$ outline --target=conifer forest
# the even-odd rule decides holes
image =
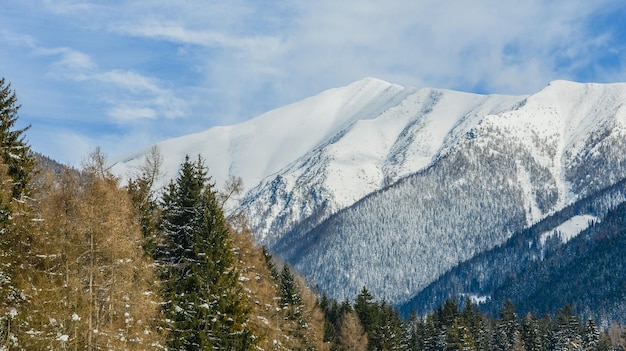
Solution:
[[[623,350],[626,345],[626,329],[618,323],[600,326],[593,318],[582,318],[567,303],[551,313],[539,314],[527,306],[521,314],[512,299],[520,295],[511,287],[511,299],[500,295],[497,307],[483,311],[474,299],[460,295],[440,301],[426,309],[401,314],[399,307],[378,299],[364,286],[354,301],[338,301],[307,285],[297,271],[263,246],[257,246],[242,214],[230,211],[225,205],[241,186],[235,178],[223,186],[214,183],[202,157],[190,154],[181,162],[178,174],[162,191],[155,188],[163,161],[159,148],[150,149],[143,164],[128,180],[122,181],[108,171],[104,154],[98,148],[89,154],[79,169],[66,167],[31,149],[26,140],[29,127],[18,128],[19,101],[9,82],[0,79],[0,350],[387,350]]]

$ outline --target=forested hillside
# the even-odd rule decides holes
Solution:
[[[296,225],[271,246],[272,250],[281,254],[311,282],[330,295],[341,299],[354,297],[364,284],[375,294],[393,303],[404,302],[458,264],[481,252],[505,243],[513,234],[579,200],[613,185],[626,177],[626,164],[622,150],[625,146],[624,114],[619,103],[626,95],[625,85],[578,84],[567,82],[553,82],[550,86],[522,101],[510,110],[474,119],[474,114],[465,115],[452,130],[430,166],[368,196],[322,221],[333,210],[322,203],[309,218]],[[279,174],[273,193],[278,201],[292,201],[291,193],[285,193]],[[445,109],[438,100],[425,115]],[[314,190],[310,196],[325,197]],[[267,203],[275,198],[267,195]]]
[[[498,307],[497,316],[491,317],[484,313],[467,298],[458,302],[452,298],[423,316],[412,315],[406,320],[401,319],[391,306],[384,302],[378,302],[368,290],[363,288],[352,304],[348,302],[338,303],[334,300],[323,297],[320,304],[326,313],[326,339],[332,350],[414,350],[427,351],[462,350],[534,351],[547,350],[592,350],[597,351],[622,350],[626,342],[624,338],[625,329],[614,323],[607,332],[600,330],[593,319],[579,319],[568,304],[557,309],[554,314],[546,314],[539,316],[533,313],[518,314],[516,306],[508,300]]]
[[[80,169],[70,169],[32,152],[25,140],[26,129],[15,129],[19,107],[16,95],[3,79],[0,85],[0,292],[0,350],[164,350],[252,349],[279,350],[307,349],[323,351],[323,316],[312,294],[287,265],[277,266],[270,254],[254,246],[249,233],[231,229],[222,211],[223,199],[231,193],[220,194],[211,181],[201,158],[183,161],[178,176],[162,194],[157,194],[153,186],[163,160],[156,148],[128,184],[123,184],[105,169],[105,158],[99,150],[92,152]]]
[[[601,327],[608,328],[612,322],[626,323],[626,292],[623,279],[626,274],[626,261],[624,254],[626,247],[626,204],[622,204],[614,210],[610,211],[602,221],[594,224],[564,245],[554,249],[541,261],[534,261],[514,279],[507,279],[494,293],[484,308],[493,311],[504,299],[511,299],[521,312],[538,311],[553,313],[565,302],[571,305],[573,312],[586,318],[593,317]]]
[[[525,189],[521,187],[525,179],[534,178],[533,202],[545,211],[554,206],[559,197],[556,184],[548,171],[540,165],[514,140],[492,135],[487,141],[468,138],[459,149],[426,170],[405,179],[383,191],[373,194],[309,231],[297,231],[284,236],[273,248],[299,269],[306,278],[321,285],[329,295],[347,299],[354,296],[364,284],[374,293],[394,303],[410,297],[456,264],[507,239],[515,231],[527,226],[527,210],[524,205]]]
[[[257,245],[267,245],[272,253],[282,256],[305,276],[308,283],[338,299],[354,298],[362,286],[366,286],[376,295],[394,304],[406,301],[453,267],[481,252],[505,243],[513,234],[527,228],[571,204],[617,183],[626,177],[626,158],[622,151],[626,146],[626,84],[601,84],[554,81],[539,91],[527,96],[483,95],[432,88],[415,89],[368,78],[268,112],[240,124],[221,127],[158,143],[167,154],[165,166],[170,177],[185,154],[202,154],[220,182],[240,176],[244,185],[237,211],[244,213]],[[122,158],[111,168],[124,177],[139,165],[146,150],[140,150]]]
[[[610,226],[618,212],[614,209],[626,200],[626,179],[618,183],[581,200],[548,217],[529,228],[514,234],[507,242],[492,249],[477,255],[448,271],[406,303],[402,304],[400,308],[406,316],[414,310],[418,313],[425,313],[442,304],[446,299],[463,296],[470,296],[483,301],[494,301],[486,310],[495,313],[504,300],[510,298],[526,311],[554,311],[566,303],[573,303],[573,296],[566,294],[559,295],[546,291],[547,296],[553,296],[549,305],[544,299],[544,305],[525,308],[524,298],[514,299],[516,295],[525,295],[530,286],[525,285],[537,284],[536,276],[526,281],[527,276],[526,271],[531,271],[539,267],[550,272],[552,259],[560,263],[563,253],[571,251],[570,246],[582,241],[587,249],[591,249],[600,240],[604,240],[604,236],[586,234],[585,239],[568,237],[564,235],[577,235],[586,228],[588,220],[596,223],[588,231],[608,230],[619,231],[619,227]],[[587,296],[593,291],[603,297],[595,303],[588,302],[588,306],[597,306],[608,297],[601,292],[602,288],[616,285],[610,279],[601,284],[593,286],[585,293],[581,292],[580,296]],[[592,316],[599,318],[608,311],[595,310],[594,314],[581,304],[573,304],[574,311],[581,316]],[[578,218],[583,221],[581,227],[570,233],[563,233],[561,226]],[[502,294],[496,293],[505,285],[514,285],[519,293]],[[587,255],[586,251],[574,250],[579,256],[570,258],[573,263]],[[626,321],[617,310],[608,320]],[[614,270],[611,263],[598,268],[609,271]],[[573,275],[570,279],[580,282],[584,281]],[[602,266],[602,261],[598,260],[597,264]],[[621,276],[616,272],[614,277]]]

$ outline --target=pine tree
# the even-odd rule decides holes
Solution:
[[[279,281],[280,279],[276,266],[273,261],[273,257],[272,256],[267,249],[266,246],[262,246],[262,251],[264,258],[265,263],[275,281]]]
[[[20,204],[11,198],[12,194],[11,184],[13,179],[7,175],[7,166],[0,161],[0,202],[2,206],[2,215],[0,219],[0,348],[10,349],[20,344],[17,335],[26,297],[20,286],[20,271],[25,260],[24,253],[24,241],[22,237],[26,234],[15,221],[21,217],[15,217],[11,215],[15,206]]]
[[[16,95],[4,78],[0,78],[0,348],[19,345],[15,331],[19,329],[19,313],[26,297],[19,285],[17,278],[21,276],[21,270],[28,258],[30,229],[32,214],[32,208],[29,200],[25,195],[29,194],[31,177],[34,165],[34,159],[30,151],[30,146],[26,143],[24,134],[29,128],[16,129],[17,115],[19,108]]]
[[[513,303],[508,299],[500,312],[500,319],[496,324],[494,335],[494,342],[497,349],[504,350],[513,350],[518,340],[518,320]]]
[[[583,350],[596,350],[598,346],[600,339],[600,333],[593,319],[589,318],[586,323],[584,328],[584,332],[582,336]]]
[[[292,307],[294,311],[291,311],[291,317],[296,318],[300,315],[299,307],[301,306],[302,302],[294,277],[289,266],[285,264],[280,275],[279,285],[280,287],[280,292],[283,308],[287,308]]]
[[[20,107],[17,103],[17,98],[15,93],[11,88],[10,83],[5,82],[5,78],[0,78],[0,155],[8,167],[8,176],[13,179],[12,194],[12,198],[18,199],[27,192],[28,184],[31,178],[34,165],[34,160],[30,151],[30,146],[26,143],[24,134],[31,126],[20,129],[15,129],[18,118],[17,114]]]
[[[239,274],[234,268],[234,258],[231,248],[228,228],[201,158],[195,163],[191,163],[188,156],[181,167],[178,178],[170,184],[163,197],[163,243],[156,251],[156,257],[162,268],[162,277],[164,284],[164,308],[169,336],[169,345],[171,350],[191,350],[228,349],[246,350],[254,348],[254,337],[246,325],[249,311],[246,300],[238,280]]]
[[[563,309],[558,311],[556,315],[553,337],[554,347],[558,350],[570,349],[575,347],[577,348],[581,345],[580,328],[578,318],[574,315],[570,306],[566,305]]]
[[[521,337],[526,350],[529,351],[542,351],[544,348],[543,341],[540,330],[538,321],[534,314],[529,313],[522,319],[521,330]]]
[[[357,297],[354,306],[354,310],[358,315],[361,322],[366,332],[371,333],[379,324],[378,305],[373,296],[364,286],[361,291]]]

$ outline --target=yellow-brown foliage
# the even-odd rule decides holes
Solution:
[[[116,179],[107,174],[89,170],[81,175],[76,172],[67,171],[59,180],[49,176],[40,183],[46,184],[40,194],[40,210],[31,244],[30,269],[24,272],[22,279],[23,289],[29,298],[28,329],[23,331],[21,346],[32,349],[77,349],[140,350],[156,349],[162,338],[156,330],[160,315],[155,275],[151,260],[145,256],[141,247],[142,235],[137,220],[137,216],[126,192],[119,189]]]
[[[237,268],[240,272],[241,282],[248,297],[251,308],[250,322],[256,335],[261,335],[262,339],[258,345],[263,350],[328,350],[328,346],[323,343],[323,332],[324,328],[323,313],[317,305],[315,296],[306,286],[300,278],[297,279],[303,303],[302,314],[305,321],[304,325],[298,325],[298,321],[288,318],[288,311],[281,307],[277,283],[273,277],[266,263],[264,255],[261,249],[254,246],[251,234],[244,230],[233,233],[234,246],[237,257]]]

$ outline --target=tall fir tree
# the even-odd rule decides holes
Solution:
[[[229,237],[229,230],[201,157],[194,164],[187,156],[175,182],[171,182],[163,197],[163,234],[162,243],[155,252],[156,258],[161,266],[165,299],[164,310],[167,325],[169,346],[171,350],[248,350],[254,348],[255,338],[247,325],[249,310],[246,299],[238,280],[239,274],[234,268],[234,258]]]
[[[494,332],[494,342],[497,349],[504,350],[512,350],[518,341],[518,318],[516,313],[514,304],[508,299],[500,311],[500,319],[496,324]]]
[[[21,106],[17,104],[17,99],[16,94],[11,88],[10,83],[7,83],[4,78],[0,78],[0,155],[7,166],[9,177],[13,178],[12,193],[12,198],[18,199],[27,192],[29,180],[31,179],[32,171],[34,167],[34,159],[31,154],[30,147],[25,140],[25,132],[31,127],[29,126],[20,129],[16,129],[16,124],[18,120],[18,111]]]
[[[281,299],[282,300],[283,308],[294,307],[294,311],[291,313],[293,318],[297,318],[301,312],[298,308],[301,306],[302,302],[294,276],[291,272],[291,270],[287,264],[285,264],[282,271],[281,271],[279,283]]]
[[[29,194],[29,183],[32,175],[34,164],[34,158],[30,151],[30,147],[25,140],[25,133],[30,127],[18,129],[16,125],[18,118],[17,114],[20,107],[17,102],[17,97],[10,84],[4,78],[0,78],[0,347],[10,348],[19,344],[15,332],[19,328],[18,314],[26,297],[20,287],[16,278],[21,276],[19,270],[23,267],[28,255],[32,208],[29,199],[24,196]]]

